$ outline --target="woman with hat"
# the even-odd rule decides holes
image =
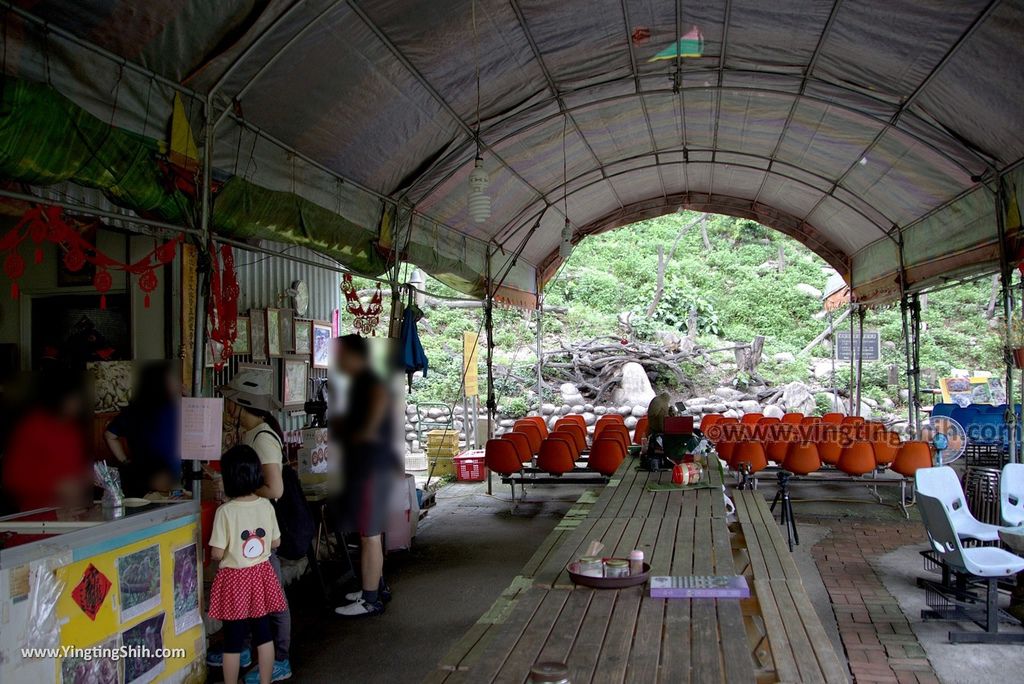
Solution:
[[[225,419],[234,427],[239,443],[251,447],[260,459],[264,485],[254,492],[259,496],[272,500],[280,498],[284,490],[282,471],[283,467],[283,434],[275,413],[281,409],[281,404],[273,394],[272,374],[254,369],[241,369],[227,385],[217,388],[225,402]],[[290,612],[287,607],[284,611],[270,614],[275,651],[272,681],[279,681],[290,678],[292,674],[289,660],[290,642]],[[274,552],[269,559],[280,581],[282,564]],[[210,653],[207,659],[208,664],[220,666],[223,655]],[[244,680],[258,682],[258,673],[255,669]],[[242,667],[247,666],[244,653]]]

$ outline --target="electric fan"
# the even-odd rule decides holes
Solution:
[[[955,461],[964,454],[968,442],[966,432],[959,422],[947,416],[934,416],[921,425],[921,439],[931,444],[934,449],[933,465],[940,466],[947,465]]]

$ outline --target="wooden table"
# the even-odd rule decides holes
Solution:
[[[649,482],[668,482],[671,474],[636,471],[636,460],[629,459],[599,493],[585,495],[545,541],[489,613],[450,652],[427,681],[446,682],[525,682],[533,663],[547,659],[568,664],[571,682],[693,682],[846,681],[847,675],[807,597],[795,565],[760,493],[733,492],[737,505],[736,521],[728,521],[721,490],[722,474],[715,469],[707,474],[715,489],[652,492],[646,489]],[[617,590],[595,590],[573,585],[565,569],[595,538],[605,543],[605,555],[623,556],[633,549],[642,549],[655,575],[745,574],[752,589],[750,600],[670,600],[650,598],[648,586]]]

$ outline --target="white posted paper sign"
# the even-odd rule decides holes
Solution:
[[[180,438],[181,456],[182,460],[219,460],[221,455],[223,415],[223,398],[200,398],[182,397],[181,402]]]

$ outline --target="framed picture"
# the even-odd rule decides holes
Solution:
[[[233,346],[233,354],[238,355],[247,355],[251,353],[250,336],[250,317],[240,316],[237,318],[236,327],[237,333],[235,342]]]
[[[280,310],[275,308],[268,308],[266,311],[266,327],[267,353],[269,357],[274,358],[282,356],[282,351],[280,331]]]
[[[309,370],[309,362],[305,357],[289,355],[282,358],[281,400],[284,410],[301,409],[306,402]]]
[[[281,349],[282,353],[293,353],[295,349],[294,340],[294,310],[290,309],[278,309],[279,323],[279,333]]]
[[[303,355],[308,355],[312,353],[312,346],[311,342],[312,336],[312,321],[307,319],[294,319],[294,349],[296,354]]]
[[[224,346],[222,343],[216,341],[211,338],[207,338],[205,349],[204,367],[209,368],[214,368],[216,364],[221,358],[223,352]]]
[[[313,368],[328,368],[332,336],[332,328],[330,323],[323,321],[312,321],[312,364]]]
[[[267,361],[266,334],[266,315],[264,310],[256,309],[251,309],[249,318],[250,324],[250,348],[253,361]]]

